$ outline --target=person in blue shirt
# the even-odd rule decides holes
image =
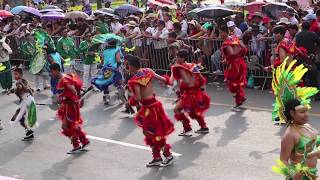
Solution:
[[[110,39],[106,41],[104,50],[102,53],[102,68],[100,71],[98,76],[92,80],[92,83],[100,90],[104,92],[103,98],[104,104],[108,105],[110,100],[109,89],[109,85],[113,85],[117,88],[118,92],[118,94],[117,92],[119,98],[122,102],[126,102],[125,93],[122,70],[123,55],[121,51],[121,47],[119,46],[118,45],[118,41],[114,39]]]

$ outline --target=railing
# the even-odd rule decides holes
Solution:
[[[143,66],[151,68],[157,71],[169,71],[170,64],[173,63],[173,58],[175,55],[177,49],[169,47],[166,40],[140,39],[126,40],[125,47],[135,47],[132,54],[141,58]],[[192,47],[193,51],[189,61],[194,62],[202,62],[205,68],[204,73],[208,74],[223,75],[223,70],[227,67],[222,62],[220,50],[222,42],[221,40],[209,40],[201,39],[189,40],[184,40],[185,44]],[[247,61],[249,75],[257,79],[260,78],[264,79],[263,85],[265,85],[267,79],[271,77],[271,73],[263,71],[261,67],[270,65],[272,61],[272,52],[273,46],[269,43],[263,42],[259,42],[260,44],[253,42],[246,43],[249,52],[246,57]],[[11,60],[20,63],[25,61],[23,57],[19,53],[18,41],[11,37],[10,40],[10,45],[14,52],[11,56]],[[73,37],[76,46],[78,47],[81,41],[81,37]],[[52,37],[56,41],[61,37]]]

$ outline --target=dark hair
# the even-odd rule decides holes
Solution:
[[[293,5],[298,6],[298,5],[297,1],[290,1],[290,5]]]
[[[146,11],[145,12],[146,15],[154,12],[152,9],[149,9]]]
[[[297,24],[291,24],[288,26],[288,29],[298,30],[296,31],[300,30],[299,29]]]
[[[297,99],[290,99],[292,100],[288,100],[285,104],[285,107],[284,114],[286,118],[286,120],[288,124],[292,122],[293,118],[290,114],[290,111],[295,111],[295,107],[299,106],[300,104],[301,106],[301,102]]]
[[[177,38],[177,34],[175,32],[171,32],[168,34],[168,38],[169,37],[176,39]]]
[[[18,74],[23,75],[23,72],[21,68],[17,67],[16,67],[12,70],[15,72],[20,73]]]
[[[223,25],[218,29],[221,29],[219,30],[228,34],[229,32],[228,28],[226,27],[228,26]]]
[[[132,66],[136,68],[141,68],[140,59],[138,57],[134,56],[129,56],[128,58],[128,62],[130,66]]]
[[[319,8],[316,12],[316,16],[320,16],[320,10]]]
[[[115,48],[117,45],[117,40],[115,39],[110,39],[106,40],[106,47],[109,48]]]
[[[165,7],[162,8],[162,11],[167,12],[171,11],[170,10],[169,8],[165,6]]]
[[[188,50],[184,49],[182,49],[178,51],[177,56],[177,57],[182,58],[185,60],[187,60],[189,56],[189,54]]]
[[[275,26],[277,22],[275,20],[271,20],[270,23],[271,26]]]
[[[273,33],[276,34],[280,33],[280,34],[284,36],[286,32],[286,28],[284,26],[280,25],[273,28]]]
[[[164,25],[165,27],[165,22],[163,20],[159,20],[158,23],[158,25]]]
[[[181,28],[182,28],[180,23],[179,22],[175,22],[173,25],[174,28],[177,29],[181,30]]]
[[[134,56],[130,54],[126,54],[125,56],[124,54],[124,59],[127,60],[128,60],[128,59],[133,57]]]
[[[51,70],[58,71],[60,72],[61,69],[59,64],[55,63],[54,63],[50,65],[50,70],[53,71]]]
[[[309,30],[310,29],[310,25],[308,21],[307,23],[306,21],[302,23],[302,30]]]

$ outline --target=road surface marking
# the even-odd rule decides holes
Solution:
[[[273,110],[271,109],[259,107],[247,106],[240,106],[247,109],[255,110],[264,111],[272,112]],[[214,103],[212,102],[209,104],[214,105],[228,107],[234,107],[234,105],[221,103]],[[320,114],[316,113],[309,113],[310,116],[319,117],[320,117]],[[165,97],[161,96],[161,98],[173,100],[177,100],[175,98]]]
[[[11,177],[0,176],[0,180],[22,180],[20,179],[19,179]]]
[[[119,141],[103,138],[89,135],[88,136],[87,134],[87,138],[94,140],[105,142],[116,144],[124,146],[131,147],[133,148],[146,150],[151,151],[151,148],[144,146],[132,144]],[[172,155],[178,157],[183,155],[178,153],[172,152]]]

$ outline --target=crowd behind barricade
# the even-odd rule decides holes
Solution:
[[[249,87],[270,85],[268,78],[271,78],[271,73],[267,67],[273,64],[275,59],[278,55],[276,50],[278,43],[285,39],[296,43],[298,47],[303,47],[307,50],[308,56],[312,55],[311,70],[306,77],[306,82],[313,86],[318,86],[320,65],[318,52],[320,25],[320,12],[318,9],[318,4],[314,5],[313,9],[306,11],[300,9],[296,1],[291,1],[288,3],[292,8],[279,15],[278,19],[271,19],[260,12],[250,14],[238,13],[234,15],[222,18],[211,19],[189,16],[188,12],[195,8],[202,7],[201,1],[194,3],[189,0],[187,0],[182,3],[178,3],[176,11],[171,9],[154,5],[150,5],[144,13],[132,13],[123,18],[116,15],[108,16],[101,14],[95,14],[86,19],[79,18],[72,20],[66,19],[53,21],[43,20],[29,16],[24,17],[18,15],[2,20],[0,27],[1,30],[10,41],[10,45],[15,50],[11,56],[11,60],[26,60],[26,57],[21,56],[21,51],[26,42],[32,42],[32,33],[34,29],[42,29],[57,40],[55,42],[58,46],[60,37],[69,38],[74,43],[76,48],[79,48],[80,43],[89,36],[94,36],[98,34],[112,33],[125,38],[125,47],[143,59],[146,65],[156,70],[169,70],[169,66],[174,60],[177,50],[182,49],[188,49],[192,55],[191,60],[202,63],[205,68],[204,72],[216,75],[223,75],[224,66],[224,58],[220,50],[222,42],[229,36],[235,35],[239,37],[248,48],[249,52],[247,56]],[[277,26],[281,26],[285,30],[276,33],[272,30]],[[111,6],[107,2],[106,7]],[[81,59],[81,55],[76,57]],[[262,81],[258,79],[262,77]]]
[[[11,64],[27,67],[35,79],[36,92],[50,88],[53,102],[45,105],[59,105],[56,117],[62,121],[62,134],[69,138],[73,147],[67,154],[85,152],[90,142],[82,128],[83,120],[79,109],[84,105],[84,95],[92,90],[103,92],[102,100],[105,106],[112,104],[109,86],[116,87],[116,95],[125,108],[124,113],[133,114],[137,111],[134,121],[143,131],[146,143],[152,150],[152,161],[146,164],[147,167],[159,166],[164,167],[171,165],[173,160],[167,138],[174,130],[174,125],[166,114],[162,104],[156,97],[151,80],[157,80],[168,87],[168,94],[176,93],[177,98],[173,110],[175,119],[181,123],[183,130],[178,136],[191,137],[193,133],[206,134],[210,131],[204,116],[205,112],[210,108],[211,98],[206,91],[207,79],[204,74],[217,79],[221,76],[234,100],[233,112],[244,112],[243,104],[247,102],[245,87],[265,86],[271,84],[275,100],[271,117],[275,125],[286,124],[286,131],[282,139],[280,157],[277,162],[280,167],[272,167],[273,171],[286,176],[289,179],[316,179],[317,167],[320,150],[316,147],[317,133],[307,122],[312,97],[319,101],[320,41],[320,3],[314,5],[306,11],[295,1],[290,1],[286,4],[269,3],[263,6],[262,12],[256,11],[246,14],[220,6],[208,6],[204,8],[199,0],[195,5],[191,0],[187,0],[181,4],[168,1],[173,8],[150,5],[143,11],[136,6],[125,4],[122,8],[110,9],[110,3],[106,3],[106,8],[91,12],[89,1],[84,2],[83,11],[75,11],[64,14],[60,8],[43,15],[38,9],[27,7],[20,13],[9,12],[10,7],[5,6],[7,11],[0,11],[0,17],[4,17],[0,24],[0,84],[6,94],[15,93],[21,103],[10,123],[19,122],[26,131],[23,141],[29,141],[34,139],[33,127],[37,126],[37,115],[36,104],[33,95],[33,90],[27,80],[23,78],[23,70],[19,67],[12,68]],[[190,119],[198,121],[200,129],[193,131]],[[12,70],[17,88],[12,88]],[[159,71],[172,73],[159,75]],[[81,79],[75,72],[82,74]],[[42,78],[42,87],[39,85]]]

